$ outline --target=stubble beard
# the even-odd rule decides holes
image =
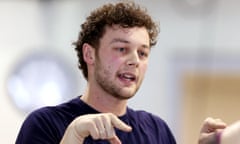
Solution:
[[[120,100],[126,100],[132,98],[136,93],[139,88],[139,85],[134,91],[129,94],[123,94],[122,89],[114,84],[114,82],[109,79],[109,75],[110,77],[112,74],[112,73],[101,65],[99,61],[96,64],[95,75],[96,81],[101,88],[107,93],[108,93],[112,96]]]

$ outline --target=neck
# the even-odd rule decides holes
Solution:
[[[95,91],[89,86],[88,86],[84,94],[81,98],[83,101],[98,111],[104,113],[112,113],[118,116],[121,116],[125,114],[126,112],[127,104],[127,100],[122,100],[118,99],[113,96],[103,92]]]

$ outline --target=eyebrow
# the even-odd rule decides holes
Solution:
[[[125,43],[130,43],[130,42],[124,39],[120,38],[114,38],[110,43],[110,44],[118,42]]]
[[[110,43],[110,44],[120,42],[120,43],[124,43],[129,44],[130,42],[130,41],[120,38],[114,38]],[[145,48],[151,48],[147,45],[143,44],[142,47]]]

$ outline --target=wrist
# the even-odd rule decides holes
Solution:
[[[217,131],[216,130],[215,135],[216,144],[221,144],[221,139],[222,131]]]

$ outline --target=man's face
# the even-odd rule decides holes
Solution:
[[[100,43],[98,51],[96,55],[95,69],[94,76],[98,84],[104,91],[113,96],[119,99],[127,99],[132,97],[136,93],[140,86],[144,77],[148,63],[148,57],[150,52],[150,48],[149,44],[150,40],[146,29],[142,27],[124,28],[115,25],[115,26],[111,27],[107,27],[105,33],[101,39],[100,38]]]

